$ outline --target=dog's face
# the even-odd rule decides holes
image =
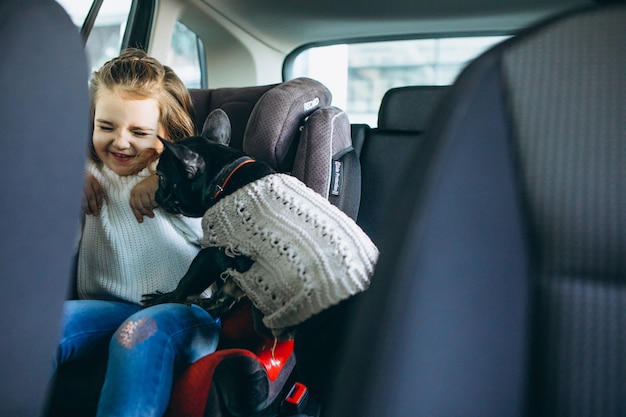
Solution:
[[[157,169],[157,174],[159,178],[159,184],[155,197],[157,204],[166,211],[175,214],[182,214],[189,217],[201,217],[207,209],[203,196],[204,185],[209,181],[210,159],[204,157],[192,148],[209,140],[203,137],[190,137],[175,143],[164,141],[164,150],[160,157]]]
[[[155,196],[157,204],[166,211],[175,214],[182,214],[188,217],[201,217],[209,207],[210,201],[207,195],[210,181],[222,167],[226,163],[238,152],[228,147],[231,137],[231,125],[227,114],[221,109],[216,109],[207,116],[200,136],[189,137],[174,143],[159,138],[164,146],[157,168],[157,173],[159,177],[159,186]]]

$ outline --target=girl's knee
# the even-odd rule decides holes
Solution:
[[[134,314],[123,323],[116,331],[111,342],[126,349],[140,348],[151,349],[151,345],[157,344],[170,345],[176,349],[182,349],[187,345],[202,340],[210,339],[212,345],[219,334],[219,322],[214,321],[207,312],[196,306],[191,307],[181,304],[163,304],[144,309]]]
[[[167,343],[170,337],[172,332],[176,331],[180,321],[181,311],[189,307],[184,305],[172,304],[163,304],[140,310],[124,321],[114,334],[111,342],[128,349],[134,348],[143,342],[163,343]]]
[[[158,332],[158,325],[155,319],[149,316],[138,317],[132,316],[120,326],[115,333],[112,341],[127,349],[131,349],[138,344],[151,338]]]

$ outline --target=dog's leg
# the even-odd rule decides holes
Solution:
[[[245,296],[245,293],[237,285],[232,278],[228,278],[209,299],[196,299],[190,300],[204,309],[211,314],[214,318],[223,316],[227,312]]]
[[[239,256],[233,257],[226,255],[223,248],[214,247],[210,247],[201,250],[196,256],[192,262],[187,272],[182,278],[174,291],[167,293],[156,293],[143,295],[142,304],[146,307],[158,304],[171,302],[176,303],[185,303],[188,296],[191,296],[200,294],[219,278],[222,272],[230,267],[242,272],[246,271],[252,265],[252,261],[247,256]]]

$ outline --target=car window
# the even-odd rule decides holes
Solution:
[[[108,60],[119,54],[124,33],[133,0],[104,0],[95,21],[86,45],[86,52],[90,67],[92,71],[97,69]],[[93,2],[84,0],[55,0],[65,8],[75,25],[80,29],[83,24]]]
[[[479,37],[456,37],[343,44],[308,48],[293,54],[288,58],[285,70],[287,79],[303,76],[314,78],[327,85],[333,94],[333,105],[344,109],[348,114],[352,123],[366,123],[373,127],[377,125],[377,113],[384,93],[391,88],[412,85],[450,85],[468,62],[493,45],[505,39],[507,36],[481,36]]]
[[[185,84],[189,88],[206,88],[207,84],[206,77],[206,72],[202,63],[205,62],[204,55],[204,46],[197,34],[179,21],[176,22],[172,36],[167,58],[165,63],[173,69]]]

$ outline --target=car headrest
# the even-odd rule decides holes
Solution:
[[[253,108],[264,93],[279,84],[268,84],[268,85],[244,87],[228,87],[212,89],[191,89],[189,90],[194,106],[194,121],[197,131],[201,131],[203,125],[206,117],[215,109],[220,108],[226,112],[231,122],[232,132],[230,146],[238,149],[242,149],[244,131]]]
[[[243,150],[250,155],[266,162],[278,171],[290,171],[295,153],[294,141],[298,135],[301,124],[316,109],[330,105],[332,98],[330,91],[322,84],[315,80],[307,78],[298,78],[280,84],[264,93],[258,101],[252,111],[245,130],[243,140]]]
[[[426,128],[431,116],[436,108],[441,98],[447,90],[448,86],[411,86],[407,87],[400,87],[391,89],[386,92],[382,100],[378,115],[378,128],[386,130],[417,132],[423,132]]]
[[[292,174],[352,218],[356,219],[360,205],[361,191],[361,168],[358,156],[352,145],[349,119],[347,113],[336,107],[330,106],[317,109],[308,117],[302,129],[293,163]]]

